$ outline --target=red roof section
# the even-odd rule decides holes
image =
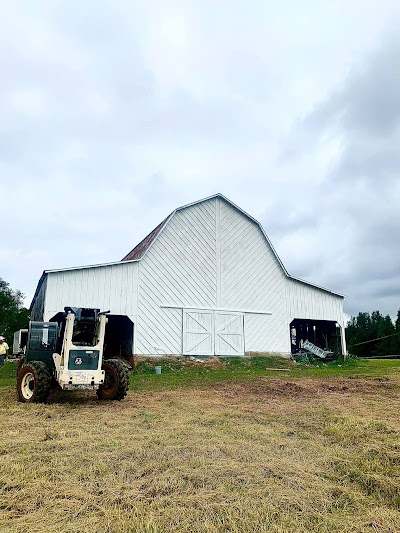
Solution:
[[[155,228],[138,244],[120,261],[138,260],[141,259],[152,243],[156,238],[166,223],[169,217],[167,217]]]

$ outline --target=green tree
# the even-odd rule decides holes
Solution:
[[[360,344],[370,340],[372,332],[371,317],[368,312],[360,312],[357,317],[352,317],[348,323],[346,329],[346,338],[350,353],[357,356],[369,356],[369,344]]]
[[[400,309],[397,315],[397,319],[395,324],[389,315],[384,316],[377,310],[370,313],[360,312],[357,317],[351,317],[346,327],[346,335],[349,352],[356,356],[365,357],[372,357],[396,354],[400,354]]]
[[[382,338],[381,340],[370,344],[374,345],[375,354],[380,356],[385,355],[392,355],[392,348],[395,331],[395,326],[390,316],[386,315],[384,318],[381,314],[378,326],[377,334],[377,338]]]
[[[397,315],[395,323],[395,331],[396,335],[393,339],[392,349],[392,353],[396,355],[400,355],[400,308],[397,313]]]
[[[24,294],[18,290],[13,290],[7,282],[0,277],[0,335],[5,337],[7,342],[11,348],[14,332],[20,329],[28,327],[29,317],[29,311],[23,305]]]
[[[400,308],[397,313],[397,317],[395,322],[396,330],[400,332]]]

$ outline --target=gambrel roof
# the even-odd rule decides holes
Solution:
[[[180,211],[210,200],[216,198],[220,198],[240,212],[258,226],[282,269],[287,277],[293,280],[330,293],[334,295],[344,297],[342,294],[330,290],[300,279],[290,275],[283,264],[262,226],[259,222],[246,212],[227,198],[221,193],[216,194],[197,201],[177,208],[155,228],[120,261],[133,261],[142,259],[175,214]]]
[[[199,204],[216,198],[220,198],[235,209],[239,211],[259,227],[278,261],[286,275],[289,275],[272,245],[261,224],[238,206],[230,200],[220,193],[219,193],[186,205],[177,208],[155,228],[138,244],[120,261],[136,260],[141,259],[152,245],[164,228],[176,213],[183,210]]]
[[[48,273],[55,272],[76,270],[101,267],[122,264],[128,262],[134,262],[139,261],[143,258],[176,213],[183,210],[215,198],[220,198],[235,209],[242,213],[246,217],[259,227],[265,239],[277,260],[287,278],[312,287],[329,293],[335,296],[345,297],[339,293],[289,275],[277,253],[260,223],[238,206],[220,193],[208,197],[186,205],[177,208],[157,226],[125,256],[121,261],[99,264],[48,270],[44,271],[39,281],[31,306],[31,309],[39,293],[40,288]]]
[[[168,222],[172,215],[171,215],[165,219],[155,228],[140,242],[120,261],[138,260],[141,259],[150,247],[164,227]]]

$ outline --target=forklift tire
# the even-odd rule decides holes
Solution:
[[[105,380],[104,384],[100,386],[97,392],[98,399],[103,400],[123,400],[127,393],[129,388],[129,374],[126,365],[121,361],[117,359],[110,359],[103,362],[102,368],[105,372]]]
[[[17,385],[18,401],[25,403],[46,403],[51,387],[51,378],[50,373],[45,363],[40,361],[32,361],[32,362],[22,365],[17,374]]]
[[[16,373],[18,377],[18,374],[24,363],[24,356],[21,356],[18,362],[17,367]]]

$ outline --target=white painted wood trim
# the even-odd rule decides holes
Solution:
[[[135,260],[130,260],[113,262],[97,264],[85,265],[81,266],[69,267],[57,269],[45,270],[43,274],[50,274],[54,273],[71,271],[89,269],[106,267],[111,266],[120,266],[124,264],[140,262],[140,259],[133,259]]]
[[[216,305],[219,306],[221,305],[221,251],[221,201],[219,197],[216,200],[216,231],[215,235],[216,241]]]
[[[344,358],[346,358],[348,357],[347,350],[347,346],[345,334],[345,324],[344,322],[341,324],[339,324],[340,328],[341,338],[342,350]]]
[[[225,312],[240,313],[255,314],[268,315],[272,315],[272,312],[266,311],[252,310],[234,309],[214,307],[197,307],[189,306],[160,304],[160,308],[166,308],[177,309],[197,311],[218,311]]]

